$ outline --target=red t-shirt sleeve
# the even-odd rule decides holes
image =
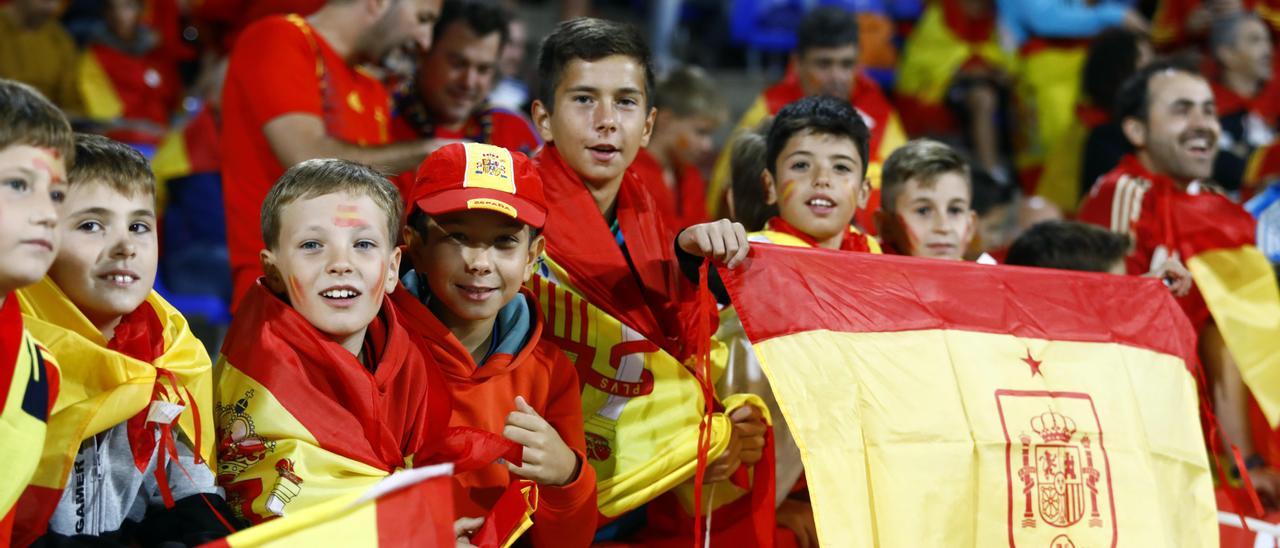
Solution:
[[[227,82],[241,87],[252,119],[264,124],[281,115],[293,113],[305,113],[323,116],[323,109],[317,68],[320,58],[319,51],[308,38],[303,29],[285,17],[270,17],[252,24],[241,34],[231,57],[229,71],[234,71],[235,78],[228,77]]]
[[[598,512],[596,505],[596,478],[594,470],[585,457],[585,439],[579,386],[575,368],[555,345],[543,342],[539,350],[546,359],[553,360],[549,367],[550,381],[544,417],[578,456],[582,464],[578,477],[571,483],[560,487],[539,486],[540,502],[530,534],[534,546],[588,546],[594,537]]]

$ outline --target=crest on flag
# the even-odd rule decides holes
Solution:
[[[1115,545],[1117,531],[1108,456],[1102,442],[1102,427],[1089,394],[1040,391],[996,390],[996,400],[1006,441],[1006,462],[1009,509],[1009,545],[1060,546],[1088,545],[1093,546]]]

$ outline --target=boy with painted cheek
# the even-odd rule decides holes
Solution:
[[[431,155],[420,168],[403,237],[413,269],[402,278],[406,290],[394,292],[392,298],[403,312],[401,321],[425,354],[433,356],[445,373],[455,404],[450,426],[475,428],[498,433],[523,446],[523,465],[496,464],[455,476],[455,507],[459,515],[482,515],[498,501],[498,497],[521,477],[539,484],[539,502],[529,534],[535,546],[587,546],[592,540],[597,512],[594,468],[586,464],[581,400],[577,373],[559,346],[543,336],[544,324],[536,295],[522,286],[534,273],[545,244],[541,232],[547,215],[541,179],[525,155],[488,144],[450,144]]]
[[[910,142],[896,150],[885,163],[882,177],[880,210],[876,216],[877,227],[887,249],[899,254],[950,260],[963,260],[976,231],[976,215],[971,206],[973,192],[968,165],[960,155],[944,143],[920,138]]]
[[[80,537],[93,537],[93,542],[128,543],[151,539],[194,544],[223,537],[235,529],[222,515],[230,513],[206,462],[212,458],[212,371],[210,359],[179,312],[152,291],[158,260],[155,205],[155,181],[145,157],[126,145],[98,135],[77,135],[75,157],[64,199],[58,206],[60,248],[45,280],[17,292],[30,327],[60,359],[62,392],[49,423],[49,441],[37,477],[62,480],[29,502],[47,521],[48,529],[41,542],[57,543]],[[46,504],[52,504],[52,515],[43,514]]]
[[[455,461],[462,472],[470,455],[441,456],[450,412],[448,389],[436,365],[421,354],[399,322],[399,312],[386,295],[396,287],[401,252],[395,246],[403,205],[394,185],[369,167],[341,160],[316,158],[294,165],[274,184],[262,206],[262,234],[267,246],[260,254],[265,275],[246,296],[229,328],[218,369],[218,479],[238,513],[255,524],[330,500],[336,494],[364,490],[396,470],[446,460]],[[491,463],[499,454],[476,456],[477,462]],[[451,515],[423,523],[443,523]]]
[[[41,280],[52,263],[58,246],[56,203],[66,191],[65,165],[74,155],[73,133],[60,110],[28,85],[0,78],[0,379],[0,394],[7,394],[0,406],[0,460],[7,470],[0,477],[0,544],[7,544],[16,518],[18,500],[36,470],[46,438],[48,416],[57,394],[58,369],[48,352],[26,328],[14,291]]]
[[[751,240],[784,245],[880,253],[879,243],[852,225],[855,214],[867,205],[871,190],[865,178],[869,133],[860,116],[846,101],[824,96],[813,96],[799,100],[784,107],[775,119],[766,140],[766,169],[764,175],[767,204],[777,206],[778,215],[767,221],[764,230],[751,235]]]

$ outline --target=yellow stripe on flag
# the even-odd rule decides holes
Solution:
[[[1272,427],[1280,426],[1280,293],[1277,289],[1276,274],[1263,254],[1253,245],[1208,251],[1197,254],[1188,261],[1187,265],[1235,361],[1243,379]]]

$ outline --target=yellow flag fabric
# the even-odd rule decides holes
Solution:
[[[336,496],[283,518],[249,528],[209,545],[214,548],[231,547],[240,548],[263,547],[327,546],[361,547],[400,546],[446,547],[455,545],[452,528],[453,514],[450,479],[452,465],[442,464],[399,472],[369,486]]]
[[[168,390],[165,399],[172,403],[187,400],[177,423],[188,439],[198,444],[197,453],[208,462],[213,457],[212,380],[211,362],[202,344],[194,336],[182,315],[154,291],[144,301],[154,310],[163,329],[164,353],[152,364],[107,349],[107,342],[101,334],[48,277],[17,292],[27,327],[57,357],[62,370],[59,394],[53,408],[45,451],[32,484],[60,490],[65,483],[81,441],[124,422],[150,406],[156,385],[162,381]],[[172,372],[183,391],[177,391],[157,373],[160,368]]]
[[[1266,257],[1254,246],[1246,245],[1241,247],[1203,251],[1190,258],[1187,263],[1197,286],[1219,328],[1245,383],[1250,389],[1271,426],[1280,425],[1280,293],[1277,289],[1276,275]]]
[[[46,435],[50,403],[57,396],[58,369],[48,352],[23,326],[19,303],[11,293],[0,306],[0,460],[6,463],[6,472],[0,475],[0,546],[8,545],[13,516],[9,514],[34,473],[39,462]]]
[[[613,518],[644,504],[695,476],[699,426],[705,411],[704,397],[693,374],[675,358],[637,332],[572,291],[566,272],[546,257],[544,276],[536,276],[527,284],[537,295],[547,323],[543,335],[558,344],[577,368],[583,388],[582,399],[588,463],[596,469],[599,513]],[[719,456],[729,444],[730,424],[722,412],[712,415],[712,442],[708,457],[710,462]]]
[[[1210,471],[1199,422],[1197,386],[1188,365],[1195,361],[1191,326],[1165,288],[1154,280],[1095,274],[961,264],[910,258],[755,245],[747,268],[725,273],[727,286],[801,452],[820,538],[828,546],[1212,546],[1217,544],[1216,512]]]
[[[115,87],[106,71],[91,50],[81,55],[78,65],[80,93],[85,109],[85,115],[96,120],[113,120],[123,116],[124,110],[123,103],[116,91]]]

